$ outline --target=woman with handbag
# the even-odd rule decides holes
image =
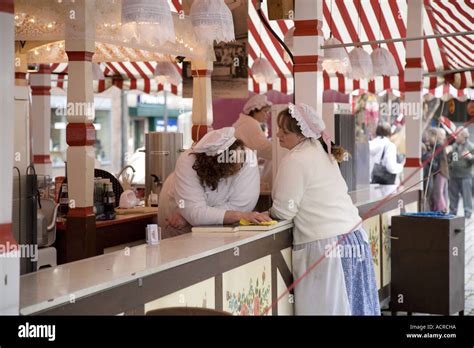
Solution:
[[[395,184],[397,174],[403,172],[403,163],[397,163],[397,150],[396,146],[389,138],[391,134],[391,128],[389,123],[385,122],[378,125],[376,131],[376,135],[377,137],[369,142],[370,154],[370,176],[372,184],[391,185]]]

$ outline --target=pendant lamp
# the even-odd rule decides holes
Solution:
[[[130,41],[154,43],[160,45],[167,41],[175,43],[175,32],[170,7],[167,0],[123,0],[121,12],[122,32],[125,38]]]
[[[156,66],[154,74],[155,80],[159,83],[163,84],[170,83],[176,86],[182,82],[182,77],[176,68],[174,64],[168,61],[158,62]]]
[[[229,9],[224,0],[195,0],[192,4],[190,11],[190,15],[195,33],[199,41],[207,43],[211,45],[216,41],[217,43],[222,42],[229,42],[235,40],[234,24],[231,10]]]
[[[275,82],[278,77],[274,70],[269,61],[264,58],[257,58],[254,62],[251,68],[252,73],[254,78],[257,83],[261,83],[272,84]]]

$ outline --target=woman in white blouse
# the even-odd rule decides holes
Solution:
[[[282,159],[272,191],[273,203],[270,213],[275,218],[294,220],[294,244],[292,256],[293,273],[295,284],[295,311],[297,315],[380,315],[380,310],[371,254],[367,236],[361,225],[362,220],[348,193],[347,186],[339,170],[338,161],[342,160],[344,153],[342,148],[333,146],[323,131],[325,127],[323,121],[312,108],[305,104],[295,105],[290,104],[290,108],[283,111],[278,117],[279,130],[277,134],[281,146],[291,151]]]
[[[376,129],[376,138],[369,141],[370,157],[369,166],[370,164],[370,178],[372,178],[372,173],[375,162],[385,166],[385,167],[389,173],[398,174],[403,171],[404,163],[397,163],[397,146],[390,140],[391,132],[391,127],[389,123],[383,122],[378,125]]]
[[[242,141],[236,139],[234,135],[236,129],[229,127],[209,132],[191,149],[180,155],[176,164],[175,171],[166,179],[159,198],[158,219],[164,239],[191,231],[191,226],[232,224],[243,218],[253,222],[269,221],[268,216],[256,212],[252,212],[258,200],[260,183],[258,167],[252,158],[244,158],[243,154],[249,154]]]

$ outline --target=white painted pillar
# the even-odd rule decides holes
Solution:
[[[74,215],[84,216],[92,214],[93,208],[93,190],[95,155],[93,145],[95,144],[96,134],[93,122],[95,118],[92,69],[92,57],[95,51],[95,26],[94,22],[95,10],[95,0],[79,0],[71,4],[71,11],[66,24],[66,51],[69,61],[68,69],[67,114],[68,125],[66,131],[66,140],[69,146],[67,150],[67,170],[69,198],[74,201],[74,208],[69,211]]]
[[[192,137],[194,141],[199,141],[208,131],[212,130],[213,116],[212,94],[211,79],[213,68],[213,62],[207,61],[195,61],[193,60],[191,64],[193,80],[193,101],[192,120],[193,124],[192,131]]]
[[[66,226],[66,233],[70,241],[66,244],[72,249],[74,244],[81,246],[70,252],[73,260],[94,256],[96,254],[95,217],[93,210],[95,151],[93,146],[96,140],[96,133],[93,123],[95,117],[92,66],[92,57],[95,51],[95,0],[77,0],[71,4],[66,23],[66,42],[65,47],[69,62],[68,69],[67,114],[66,141],[68,145],[67,154],[67,175],[70,206]]]
[[[324,39],[322,31],[323,7],[322,1],[306,0],[295,0],[295,20],[294,43],[294,67],[295,89],[295,102],[300,103],[302,102],[311,106],[316,110],[319,115],[322,115],[323,85],[323,73],[321,64],[322,62],[323,53],[320,47],[324,42]]]
[[[12,231],[12,200],[13,172],[14,116],[15,62],[14,43],[14,7],[13,0],[0,0],[0,99],[0,118],[1,122],[0,133],[0,162],[2,167],[0,171],[0,315],[17,315],[19,311],[19,284],[20,268],[19,259],[15,253],[16,243]]]
[[[27,75],[28,66],[27,63],[27,54],[23,53],[17,53],[15,59],[15,85],[18,86],[28,86]]]
[[[38,73],[30,74],[30,83],[32,94],[31,123],[32,123],[32,143],[33,161],[37,174],[42,175],[47,175],[52,176],[52,167],[50,155],[51,120],[51,71],[49,65],[41,64]]]
[[[28,86],[27,73],[28,69],[27,62],[27,55],[22,53],[17,53],[15,59],[15,79],[14,108],[15,112],[14,117],[14,141],[13,145],[14,151],[14,166],[18,168],[23,176],[26,172],[28,167],[31,163],[31,138],[30,109],[30,91]]]
[[[404,170],[405,186],[410,186],[423,179],[423,171],[421,168],[421,138],[423,103],[422,93],[423,83],[423,40],[406,42],[405,89],[404,101],[403,106],[405,112],[406,126],[406,154],[407,158]],[[423,35],[423,0],[410,0],[408,4],[407,37],[418,37]],[[424,185],[420,182],[415,188],[421,190]]]

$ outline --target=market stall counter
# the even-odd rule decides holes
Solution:
[[[206,233],[190,233],[162,240],[160,245],[150,246],[145,244],[89,258],[33,273],[21,277],[21,315],[44,314],[70,315],[109,314],[139,315],[158,308],[175,307],[200,307],[221,310],[235,314],[265,314],[269,307],[268,315],[293,315],[293,295],[288,293],[278,302],[277,298],[292,284],[291,248],[292,244],[292,224],[262,232]],[[387,302],[390,297],[390,254],[391,238],[390,233],[391,217],[404,212],[415,212],[419,211],[420,191],[414,190],[403,192],[387,201],[386,197],[397,190],[396,186],[372,186],[363,190],[355,191],[350,194],[364,220],[363,226],[367,232],[371,246],[378,290],[381,303]]]
[[[291,262],[292,224],[264,232],[208,233],[190,233],[163,240],[157,246],[141,245],[39,271],[21,277],[21,293],[20,314],[25,315],[89,315],[144,314],[151,310],[166,307],[201,307],[217,309],[236,314],[264,314],[267,309],[269,314],[292,314],[292,302],[289,294],[270,310],[270,306],[291,283]]]

